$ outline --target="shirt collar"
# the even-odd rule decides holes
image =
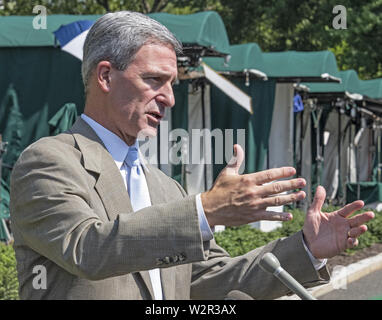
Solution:
[[[120,138],[115,134],[101,125],[97,122],[86,115],[81,113],[81,118],[95,131],[98,136],[102,141],[114,160],[120,170],[129,150],[129,146]],[[139,150],[138,144],[137,140],[135,144]]]

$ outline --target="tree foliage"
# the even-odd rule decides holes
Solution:
[[[226,26],[229,38],[231,43],[240,43],[255,42],[259,44],[263,51],[281,51],[292,50],[307,51],[330,50],[336,55],[339,68],[343,70],[354,68],[363,79],[382,77],[382,0],[344,0],[340,2],[346,9],[346,19],[347,29],[334,29],[333,20],[336,16],[332,9],[338,4],[338,0],[263,0],[241,1],[222,0],[212,2],[208,0],[194,0],[193,2],[198,8],[209,7],[217,11],[222,17]]]
[[[38,4],[46,7],[48,14],[103,14],[109,12],[121,10],[128,10],[137,11],[145,13],[161,12],[170,5],[171,1],[169,0],[40,0],[37,2],[26,0],[0,0],[3,4],[3,9],[0,15],[31,15],[34,6]]]
[[[158,12],[162,11],[177,14],[187,14],[200,11],[213,10],[220,14],[226,26],[231,44],[240,43],[255,42],[259,44],[263,51],[275,51],[296,50],[305,51],[332,50],[336,56],[339,68],[343,70],[354,68],[363,79],[382,77],[382,0],[342,0],[341,4],[346,8],[347,29],[335,29],[332,24],[336,15],[332,9],[338,4],[337,0],[214,0],[44,0],[40,0],[37,4],[44,5],[47,9],[48,14],[102,14],[110,11],[125,10],[132,10],[147,13]],[[32,15],[32,8],[37,3],[27,0],[0,0],[0,15]]]

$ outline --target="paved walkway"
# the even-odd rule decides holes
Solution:
[[[319,300],[368,300],[375,299],[382,300],[382,268],[365,276],[355,281],[348,284],[343,288],[336,289],[322,296],[318,297]]]
[[[308,290],[311,294],[319,300],[354,300],[377,299],[382,299],[382,253],[372,257],[367,258],[347,266],[337,266],[332,272],[332,277],[330,283],[309,289]],[[295,295],[278,298],[281,300],[297,300],[301,299]]]

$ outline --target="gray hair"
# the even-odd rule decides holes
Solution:
[[[83,81],[86,93],[91,74],[99,62],[105,60],[110,62],[112,66],[118,70],[124,71],[132,61],[138,50],[146,43],[158,43],[172,46],[177,55],[182,52],[182,45],[167,28],[155,20],[143,14],[137,12],[121,11],[120,12],[108,13],[104,15],[95,22],[89,31],[86,38],[83,49],[82,74]]]

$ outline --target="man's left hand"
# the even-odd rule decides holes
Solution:
[[[363,201],[359,200],[353,202],[336,211],[328,213],[322,212],[321,209],[324,203],[326,195],[325,189],[320,185],[316,191],[315,197],[312,204],[308,210],[303,228],[304,239],[309,249],[316,259],[330,258],[337,255],[346,249],[354,247],[358,245],[358,237],[362,234],[367,231],[367,226],[363,224],[375,217],[374,213],[370,211],[359,214],[349,218],[356,211],[361,209],[364,205]]]

